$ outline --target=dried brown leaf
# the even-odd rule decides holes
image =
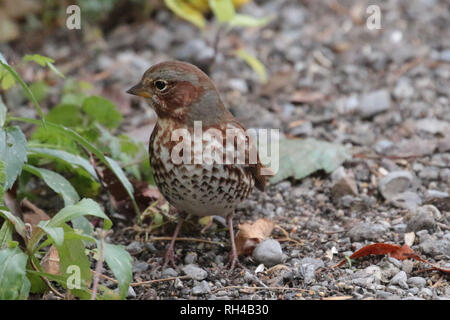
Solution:
[[[53,244],[47,253],[42,260],[41,265],[44,271],[44,272],[55,275],[60,274],[60,262],[58,253],[56,248]]]
[[[256,220],[254,223],[244,223],[239,226],[239,230],[236,237],[236,244],[238,255],[251,254],[256,245],[266,238],[270,236],[275,225],[274,222],[264,218]]]

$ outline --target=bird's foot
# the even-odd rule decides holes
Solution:
[[[236,253],[230,252],[229,258],[229,262],[227,263],[226,267],[230,266],[229,269],[230,274],[235,268],[236,266],[242,269],[246,269],[245,268],[240,262]]]
[[[167,250],[165,254],[165,256],[164,263],[162,269],[164,270],[169,264],[170,263],[172,267],[176,268],[175,258],[174,249],[171,245]]]

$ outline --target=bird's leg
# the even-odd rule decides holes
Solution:
[[[244,268],[239,261],[237,252],[235,240],[233,226],[232,220],[233,216],[232,214],[231,214],[227,216],[227,222],[229,230],[230,239],[231,245],[230,259],[229,263],[231,264],[230,269],[231,272],[234,268],[236,264],[242,268]]]
[[[179,232],[184,221],[183,217],[179,217],[179,219],[168,248],[167,248],[165,256],[165,260],[163,265],[163,269],[165,269],[170,261],[173,267],[176,267],[174,255],[174,245]]]

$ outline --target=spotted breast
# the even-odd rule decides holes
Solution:
[[[190,139],[191,163],[177,163],[174,159],[174,148],[180,141],[173,141],[171,135],[178,127],[176,122],[166,119],[158,122],[151,136],[149,148],[150,162],[154,172],[154,177],[158,188],[171,205],[181,212],[198,216],[215,215],[227,216],[233,212],[236,206],[248,196],[255,183],[253,176],[247,165],[234,163],[240,155],[236,154],[231,164],[225,164],[217,158],[206,159],[207,155],[204,151],[209,150],[214,146],[224,146],[224,140],[214,136],[208,141],[202,141],[202,156],[201,163],[195,163],[194,159],[199,154],[194,152],[194,138]],[[228,128],[241,130],[241,128],[228,124]],[[187,131],[192,138],[193,133],[192,129]],[[223,132],[226,128],[221,128]]]

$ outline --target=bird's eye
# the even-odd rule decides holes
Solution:
[[[156,80],[154,83],[155,86],[157,90],[162,91],[163,91],[167,88],[168,84],[166,81],[162,80]]]

